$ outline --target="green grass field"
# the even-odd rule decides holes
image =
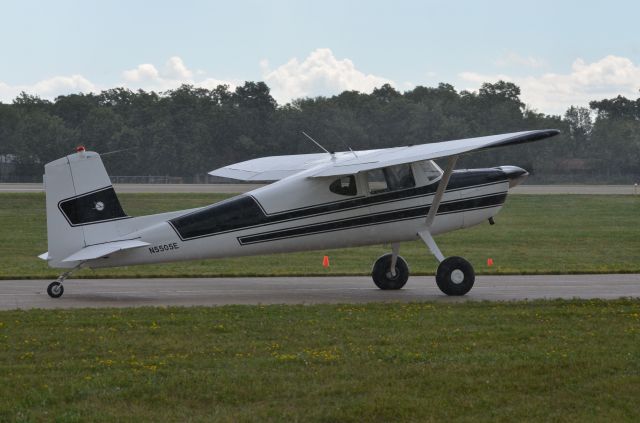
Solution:
[[[341,422],[392,421],[596,421],[640,421],[640,300],[584,301],[494,302],[289,306],[231,306],[208,308],[166,308],[0,311],[0,421],[234,421],[337,421]]]
[[[288,306],[233,306],[217,307],[0,311],[0,421],[110,421],[319,421],[323,422],[404,421],[640,421],[640,299],[622,299],[613,301],[547,301]],[[445,235],[438,238],[444,253],[468,256],[479,273],[639,272],[640,198],[629,196],[511,196],[494,226],[486,225]],[[80,277],[353,274],[367,274],[374,259],[387,250],[381,246],[340,250],[78,272]],[[0,278],[55,277],[57,273],[35,257],[46,249],[44,202],[43,194],[0,194]],[[200,194],[122,194],[121,200],[129,215],[139,215],[208,204],[224,197]],[[401,250],[415,273],[432,274],[437,264],[421,243],[404,243]],[[325,270],[321,265],[323,254],[331,256],[331,269]],[[495,260],[495,267],[485,267],[488,256]]]
[[[640,196],[522,196],[509,197],[494,226],[486,224],[436,237],[445,255],[462,255],[474,264],[477,273],[490,274],[640,272]],[[374,246],[360,248],[219,260],[194,261],[162,265],[142,266],[114,269],[86,270],[75,273],[73,277],[156,277],[280,275],[369,275],[373,261],[390,247]],[[0,278],[55,278],[59,272],[35,257],[47,250],[44,194],[11,194],[2,193],[0,200]],[[120,194],[125,211],[134,216],[205,205],[226,197],[212,194]],[[401,253],[409,263],[412,274],[434,274],[436,262],[422,242],[402,243]],[[331,265],[329,269],[322,268],[322,257],[329,254]],[[493,258],[495,265],[489,268],[486,264],[487,258]]]

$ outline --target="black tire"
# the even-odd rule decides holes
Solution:
[[[462,296],[469,292],[473,286],[475,281],[475,273],[471,264],[462,257],[452,256],[442,261],[438,267],[436,277],[436,282],[440,290],[447,295],[454,296]]]
[[[62,296],[64,292],[64,288],[62,284],[60,282],[54,281],[47,287],[47,292],[50,297],[54,298],[58,298]]]
[[[405,285],[409,277],[409,269],[405,260],[400,256],[397,257],[395,269],[395,276],[392,276],[390,270],[392,254],[388,253],[378,258],[374,264],[372,271],[372,278],[377,287],[383,290],[399,290]]]

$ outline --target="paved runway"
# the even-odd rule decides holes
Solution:
[[[115,190],[119,193],[233,193],[246,192],[258,188],[262,184],[114,184]],[[640,194],[640,188],[632,185],[520,185],[510,191],[514,194],[593,194],[604,195],[608,194],[627,195]],[[42,184],[13,183],[1,183],[0,192],[43,192]]]
[[[112,307],[220,305],[235,304],[300,304],[435,301],[450,302],[476,300],[516,300],[552,298],[595,298],[610,299],[622,297],[640,297],[640,274],[610,275],[494,276],[478,276],[473,290],[464,297],[447,297],[438,290],[433,277],[412,277],[404,289],[397,291],[382,291],[376,288],[369,277],[297,277],[241,278],[139,279],[72,279],[65,282],[65,293],[62,298],[52,299],[45,293],[49,280],[10,280],[0,281],[0,309]]]

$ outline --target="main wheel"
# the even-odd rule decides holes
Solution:
[[[62,296],[64,291],[64,287],[63,286],[60,282],[55,281],[48,285],[47,291],[48,295],[53,298],[58,298]]]
[[[372,278],[377,287],[383,290],[397,290],[402,288],[407,282],[409,275],[409,269],[405,260],[400,256],[397,257],[394,276],[390,270],[392,254],[388,253],[378,258],[374,264],[372,271]]]
[[[437,269],[436,282],[440,290],[444,293],[451,296],[461,296],[470,291],[474,284],[475,278],[474,270],[471,264],[462,257],[453,256],[447,258],[441,262]]]

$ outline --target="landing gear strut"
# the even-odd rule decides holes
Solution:
[[[62,296],[64,292],[64,288],[63,283],[65,279],[69,276],[76,270],[81,267],[84,262],[82,262],[75,267],[60,275],[56,281],[54,281],[48,285],[47,290],[48,295],[53,298],[58,298]]]

